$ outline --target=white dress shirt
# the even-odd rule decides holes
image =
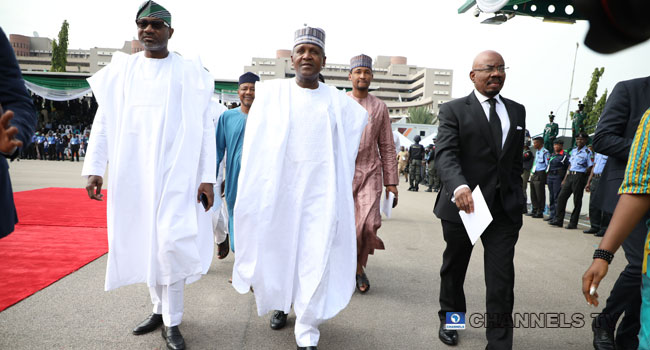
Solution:
[[[497,102],[495,106],[496,112],[499,117],[501,123],[502,131],[502,137],[501,148],[504,145],[510,128],[510,122],[508,114],[505,106],[499,94],[493,97],[495,98]],[[490,104],[488,101],[490,97],[485,96],[479,92],[474,88],[474,93],[484,111],[485,115],[489,123],[489,116]],[[457,187],[454,191],[451,201],[455,203],[455,196],[458,191],[463,188],[469,188],[468,184],[464,184]]]

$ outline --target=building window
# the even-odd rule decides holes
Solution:
[[[426,131],[420,131],[419,133],[421,137],[424,137],[426,135]]]

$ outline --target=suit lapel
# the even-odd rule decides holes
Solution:
[[[469,114],[477,124],[481,131],[480,133],[484,138],[489,145],[494,154],[498,156],[497,146],[495,142],[491,132],[490,133],[491,128],[484,111],[480,103],[473,92],[468,95],[466,100],[467,106],[469,110]]]
[[[510,146],[514,139],[514,134],[516,130],[517,126],[517,119],[515,115],[515,112],[512,107],[510,103],[506,99],[501,96],[501,100],[502,100],[506,108],[508,115],[510,123],[510,127],[501,154],[501,156],[506,153],[506,149]]]

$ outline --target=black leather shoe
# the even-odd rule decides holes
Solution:
[[[532,218],[543,218],[543,214],[539,213],[541,214],[536,214],[532,215]]]
[[[298,346],[297,349],[300,350],[317,350],[317,346],[312,346],[302,347]]]
[[[534,212],[528,212],[523,215],[530,216],[534,216],[535,215]]]
[[[593,234],[598,233],[599,230],[594,228],[591,228],[587,230],[582,231],[584,232],[582,233],[589,234]]]
[[[569,229],[577,229],[577,225],[569,224],[564,228]]]
[[[135,335],[141,335],[149,333],[155,330],[163,324],[163,319],[161,314],[152,313],[143,321],[134,328],[132,332]]]
[[[165,339],[168,350],[182,350],[186,349],[184,339],[180,332],[178,326],[168,327],[164,326],[162,330],[162,337]]]
[[[549,225],[553,226],[562,227],[563,225],[564,224],[560,221],[554,220],[548,221]]]
[[[547,222],[551,221],[552,219],[553,221],[553,216],[550,216],[543,219],[543,220]]]
[[[603,237],[605,234],[605,230],[601,230],[593,235],[596,237]]]
[[[614,350],[616,349],[613,332],[604,327],[597,327],[596,322],[596,318],[592,322],[592,330],[594,335],[593,344],[595,350]]]
[[[449,330],[445,329],[445,324],[441,322],[439,330],[439,338],[444,344],[448,345],[453,346],[457,345],[458,341],[458,332],[455,330]]]
[[[286,326],[287,318],[288,315],[283,312],[284,311],[276,310],[273,314],[270,321],[270,328],[275,330],[279,330],[285,327]]]

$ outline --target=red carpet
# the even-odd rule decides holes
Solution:
[[[1,311],[44,288],[101,256],[108,251],[106,228],[106,203],[89,200],[85,189],[55,188],[36,190],[13,193],[19,218],[19,223],[12,234],[0,240],[0,307]]]

